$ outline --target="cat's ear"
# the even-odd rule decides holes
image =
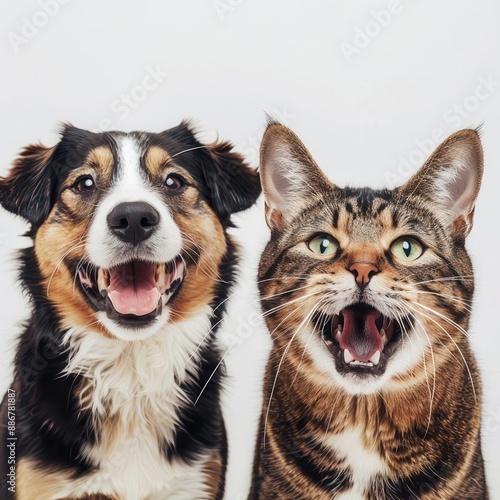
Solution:
[[[260,148],[260,166],[261,180],[265,201],[266,219],[268,226],[272,229],[282,229],[287,221],[300,213],[310,200],[327,190],[331,191],[334,187],[321,171],[309,152],[296,134],[286,127],[280,124],[272,122],[265,131]]]
[[[481,182],[483,171],[483,152],[479,136],[477,131],[468,129],[456,132],[446,139],[435,151],[426,162],[408,182],[400,188],[408,196],[415,194],[423,196],[440,209],[451,232],[454,237],[465,238],[469,233],[472,227],[475,204]]]

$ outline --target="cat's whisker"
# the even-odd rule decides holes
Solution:
[[[288,274],[284,277],[274,278],[269,278],[257,280],[256,283],[257,284],[270,283],[268,282],[276,281],[282,284],[284,280],[292,279],[301,280],[301,279],[306,280],[310,280],[311,276],[306,274],[302,274],[296,275],[292,274]]]
[[[207,387],[217,371],[222,364],[226,356],[230,350],[232,346],[225,351],[225,352],[221,357],[221,358],[203,386],[194,403],[194,405],[196,405]]]
[[[260,300],[268,300],[272,298],[277,297],[305,289],[314,285],[312,284],[302,287],[297,287],[273,294],[269,294],[260,298]],[[214,308],[214,312],[231,299],[237,296],[239,292],[237,291],[230,294],[226,299],[222,301]],[[254,302],[254,300],[250,300],[252,301],[246,302],[244,306],[252,305]],[[294,278],[297,279],[310,279],[309,278],[302,278]],[[270,279],[262,281],[274,281]],[[283,280],[275,279],[275,280],[280,282]]]
[[[303,359],[307,350],[309,344],[312,337],[317,333],[315,331],[312,327],[307,341],[304,346],[299,362],[298,362],[294,377],[291,383],[291,386],[293,386],[297,377],[299,373],[299,371],[302,365]]]
[[[419,290],[411,290],[411,292],[423,295],[430,295],[443,298],[460,304],[469,312],[473,311],[471,306],[472,302],[471,300],[465,299],[448,294],[443,293],[439,292],[434,292]]]
[[[305,317],[299,325],[289,340],[278,365],[271,390],[264,421],[264,428],[263,447],[265,450],[265,443],[267,430],[267,426],[270,409],[272,400],[276,386],[277,380],[284,360],[293,341],[302,328],[307,325],[316,311],[319,306],[317,303]]]
[[[472,275],[460,275],[456,276],[450,276],[437,278],[428,280],[413,282],[412,285],[416,285],[415,286],[424,284],[440,282],[455,281],[473,280],[474,276]]]
[[[305,290],[311,288],[315,286],[314,284],[306,284],[308,285],[293,288],[284,290],[285,291],[270,294],[262,296],[260,299],[262,301],[268,301],[272,299],[280,297]],[[302,297],[297,297],[300,298]],[[291,299],[294,300],[296,299]]]
[[[227,317],[228,318],[236,314],[242,310],[246,309],[247,306],[252,304],[251,301],[240,306],[234,310],[230,312],[225,313],[223,317],[215,323],[211,327],[203,338],[199,343],[189,358],[187,359],[186,364],[194,357],[201,347],[205,343],[207,338],[212,334],[223,321],[227,321]],[[263,318],[267,315],[271,314],[279,310],[287,307],[288,305],[297,301],[303,301],[305,297],[301,296],[291,300],[286,303],[276,307],[263,313],[259,314],[259,317]],[[305,289],[306,287],[302,287],[297,289],[280,293],[283,294]],[[214,308],[214,313],[220,305]],[[234,347],[234,341],[230,348]],[[305,296],[308,297],[313,295],[313,294]]]
[[[432,419],[432,411],[436,388],[436,363],[431,341],[426,331],[424,326],[416,316],[410,309],[407,304],[403,302],[399,305],[401,309],[395,308],[394,311],[396,318],[402,329],[403,336],[412,344],[415,341],[414,336],[409,333],[406,327],[405,322],[403,319],[406,316],[410,316],[418,322],[423,332],[427,339],[433,367],[432,388],[430,384],[425,356],[425,349],[423,349],[422,362],[423,360],[424,375],[426,380],[426,384],[429,392],[429,412],[428,423],[426,429],[426,433],[428,432]],[[420,340],[417,336],[417,339],[420,343]]]
[[[295,374],[295,375],[291,383],[292,387],[297,377],[309,344],[313,336],[319,333],[313,328],[311,328],[311,332],[307,341],[304,346]],[[328,316],[325,313],[321,312],[318,319],[318,326],[319,326],[318,330],[321,332],[329,320]],[[318,309],[322,306],[322,300],[318,304]]]
[[[414,311],[423,316],[431,321],[443,331],[448,337],[454,345],[459,353],[461,357],[468,374],[475,400],[477,400],[477,396],[471,370],[468,364],[462,351],[456,342],[447,330],[437,321],[433,318],[426,314],[421,311],[418,311],[414,309]],[[444,316],[441,315],[435,311],[418,303],[414,304],[423,307],[430,312],[435,314],[443,319],[453,326],[459,326]],[[461,327],[459,328],[464,331]]]
[[[454,321],[448,317],[429,307],[417,302],[414,304],[434,314],[445,321],[456,329],[472,342],[473,342],[473,340],[470,335],[464,328]]]
[[[383,295],[389,297],[393,295],[397,295],[405,299],[407,295],[417,294],[422,295],[429,295],[433,297],[440,297],[451,301],[456,302],[461,305],[470,313],[472,309],[471,307],[472,301],[464,298],[453,295],[440,292],[420,290],[412,284],[412,286],[404,289],[405,290],[395,290],[383,284],[379,284],[378,286],[382,294]]]
[[[301,295],[292,299],[289,299],[288,301],[278,305],[266,310],[261,316],[264,317],[277,311],[283,308],[285,308],[289,305],[299,301],[303,302],[312,297],[322,292],[319,290],[315,290],[317,291],[310,292],[305,295]],[[303,290],[307,287],[305,287],[296,290]],[[288,291],[283,293],[289,293]]]
[[[298,311],[304,307],[304,303],[303,305],[304,300],[309,298],[315,295],[320,292],[316,292],[316,293],[305,296],[300,298],[302,303],[293,308],[276,326],[270,333],[271,338],[275,341],[280,339],[289,332],[285,329],[279,336],[274,336],[274,333],[292,316]],[[289,302],[283,305],[280,309],[286,308],[290,304],[290,300]],[[263,316],[267,315],[267,310],[266,312]],[[320,302],[316,305],[319,307]]]
[[[429,348],[433,368],[432,387],[431,389],[429,378],[427,371],[427,365],[426,360],[425,349],[423,349],[422,360],[423,361],[424,373],[429,393],[429,413],[428,422],[425,433],[426,436],[430,427],[432,419],[432,412],[435,394],[436,392],[436,362],[433,348],[431,340],[425,328],[425,326],[418,316],[412,313],[410,309],[408,308],[406,303],[403,303],[402,305],[419,325],[422,331],[426,337]]]
[[[297,302],[302,302],[320,292],[316,292],[304,296],[298,297],[289,301],[286,303],[276,307],[258,316],[263,318],[279,310],[284,309],[290,306],[290,304]],[[210,334],[216,329],[218,325],[228,317],[234,314],[238,311],[245,308],[247,306],[242,306],[228,314],[223,318],[213,325],[209,331],[198,345],[186,363],[189,362],[204,343]],[[283,323],[291,316],[297,312],[302,307],[302,303],[301,305],[295,308],[279,323],[278,328]],[[234,339],[228,348],[224,356],[230,352],[236,343],[237,339]],[[281,335],[275,338],[275,340],[281,338]],[[274,334],[271,332],[271,336]]]

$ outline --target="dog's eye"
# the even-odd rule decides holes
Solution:
[[[165,186],[171,190],[177,190],[184,186],[185,183],[183,178],[180,176],[176,174],[169,174],[166,179],[165,182]]]
[[[92,191],[95,187],[95,182],[91,175],[85,175],[77,179],[73,186],[73,188],[75,191],[83,193]]]

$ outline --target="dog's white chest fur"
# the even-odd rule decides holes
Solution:
[[[165,498],[182,500],[208,498],[203,469],[205,462],[211,457],[201,457],[196,464],[187,465],[180,461],[167,462],[160,448],[164,442],[172,442],[177,421],[177,410],[187,403],[185,395],[180,388],[180,384],[196,372],[199,359],[198,348],[210,328],[211,309],[207,306],[196,316],[183,322],[168,326],[158,335],[143,341],[131,342],[107,338],[95,332],[71,329],[66,336],[71,352],[67,373],[78,373],[88,380],[87,390],[81,392],[83,406],[91,408],[98,427],[103,426],[97,444],[86,448],[82,453],[98,467],[95,473],[72,483],[64,492],[67,496],[93,492],[118,495],[123,500],[153,499],[158,500]]]
[[[326,439],[326,444],[330,446],[336,453],[339,457],[345,461],[345,466],[351,474],[351,478],[353,486],[350,490],[341,494],[337,498],[340,500],[361,500],[365,499],[365,492],[371,481],[378,474],[385,473],[387,470],[386,466],[380,455],[375,448],[371,449],[367,448],[363,441],[361,434],[362,430],[357,428],[343,433],[330,436]]]
[[[136,500],[140,499],[157,500],[169,499],[182,500],[200,499],[209,498],[204,466],[209,457],[201,458],[197,463],[190,465],[176,461],[167,463],[160,451],[157,440],[146,432],[142,435],[139,427],[131,434],[118,438],[119,442],[109,449],[103,445],[93,449],[91,454],[95,457],[99,456],[100,467],[99,471],[81,481],[76,491],[114,494],[124,500]]]

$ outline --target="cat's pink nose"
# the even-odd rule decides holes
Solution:
[[[372,277],[380,271],[376,264],[369,262],[355,262],[347,269],[353,274],[358,285],[363,288],[367,285]]]

